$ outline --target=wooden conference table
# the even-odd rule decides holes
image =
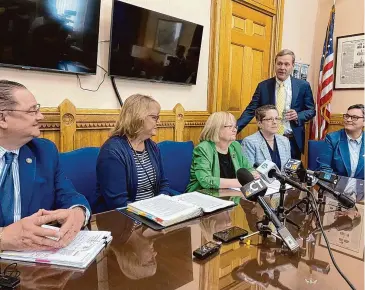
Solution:
[[[290,255],[268,238],[263,244],[261,236],[255,236],[250,239],[250,245],[236,242],[222,246],[219,254],[203,262],[194,261],[192,251],[212,239],[213,233],[232,226],[239,226],[254,233],[257,220],[261,220],[263,212],[259,205],[240,199],[240,192],[229,190],[222,190],[214,195],[233,200],[238,204],[236,207],[194,220],[157,232],[136,223],[117,211],[112,211],[92,216],[92,229],[107,230],[112,232],[113,242],[97,256],[96,260],[84,271],[47,265],[18,263],[21,281],[17,289],[98,289],[102,290],[113,289],[210,289],[350,289],[332,264],[327,250],[323,245],[321,234],[310,234],[314,229],[314,224],[310,217],[297,210],[290,215],[293,221],[301,226],[301,231],[287,225],[293,235],[298,239],[302,248],[299,255]],[[364,288],[364,263],[362,251],[364,247],[362,218],[353,212],[338,213],[330,210],[336,207],[325,207],[323,217],[324,223],[329,229],[327,235],[337,250],[333,252],[338,265],[358,290]],[[294,192],[286,196],[286,207],[300,199],[300,193]],[[1,261],[1,270],[10,262]],[[364,206],[358,204],[361,213]],[[270,202],[277,202],[274,197]]]

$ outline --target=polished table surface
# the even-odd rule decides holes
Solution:
[[[18,269],[21,273],[21,284],[17,289],[162,289],[332,289],[350,289],[333,265],[320,233],[316,232],[311,215],[307,216],[298,210],[291,213],[290,218],[301,226],[300,231],[288,225],[293,235],[298,239],[301,249],[297,255],[289,254],[270,238],[264,240],[259,236],[252,237],[249,244],[235,242],[221,246],[220,253],[205,261],[196,261],[192,255],[193,250],[212,239],[213,233],[236,225],[254,233],[256,226],[256,222],[262,219],[263,212],[259,205],[240,199],[241,192],[229,190],[223,190],[210,194],[233,200],[237,203],[236,207],[177,225],[159,232],[154,231],[131,220],[117,211],[112,211],[92,216],[92,229],[107,230],[112,232],[113,240],[108,247],[99,254],[96,260],[84,271],[47,265],[18,263]],[[339,266],[357,289],[364,289],[363,230],[362,218],[354,210],[337,212],[335,206],[328,205],[324,209],[327,213],[322,214],[323,221],[329,221],[327,235],[337,246],[334,256]],[[285,203],[286,207],[296,202],[301,196],[300,192],[287,195]],[[3,260],[0,265],[2,270],[10,263]],[[278,204],[274,196],[269,202]],[[363,211],[362,205],[358,205],[359,212]]]

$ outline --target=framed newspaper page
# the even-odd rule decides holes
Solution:
[[[357,34],[337,37],[336,59],[335,68],[335,76],[334,89],[364,89],[364,80],[365,58],[365,50],[364,33],[360,33],[362,34]]]
[[[356,204],[356,209],[347,210],[339,214],[337,211],[338,205],[338,201],[327,199],[324,211],[326,213],[323,218],[323,226],[326,232],[326,235],[330,244],[331,249],[364,261],[364,224],[363,220],[364,216],[364,205],[359,203]],[[326,242],[321,234],[320,241],[320,245],[326,248]]]

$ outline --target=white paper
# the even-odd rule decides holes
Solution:
[[[275,182],[270,183],[264,182],[265,183],[267,187],[267,192],[266,190],[265,196],[269,196],[279,192],[280,188],[280,182],[277,180],[273,181]],[[286,190],[287,190],[293,187],[287,184],[286,185]],[[238,191],[241,191],[240,188],[230,188],[230,189]]]
[[[197,192],[191,192],[172,197],[180,201],[183,201],[194,205],[199,207],[200,208],[205,212],[212,212],[216,210],[234,205],[234,202],[221,199]]]
[[[180,213],[193,208],[193,209],[197,210],[198,208],[190,204],[184,202],[180,202],[177,200],[165,195],[158,195],[158,196],[129,204],[128,208],[133,208],[152,215],[155,217],[166,218],[176,215],[176,213]]]
[[[27,252],[7,251],[0,253],[0,257],[4,259],[11,259],[25,261],[54,264],[75,267],[87,267],[88,262],[92,261],[101,249],[105,246],[105,242],[109,242],[112,238],[110,232],[104,231],[80,231],[72,242],[67,247],[50,251],[31,251]]]

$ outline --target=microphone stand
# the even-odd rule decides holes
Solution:
[[[287,216],[284,205],[284,201],[285,197],[286,189],[285,181],[284,180],[280,180],[280,184],[279,195],[280,193],[279,205],[276,210],[276,213],[280,221],[281,221],[284,225],[286,221],[294,226],[299,230],[300,228],[301,227],[289,218]]]
[[[263,220],[256,222],[256,226],[258,230],[258,231],[252,233],[240,238],[241,243],[244,240],[252,237],[258,235],[262,236],[264,241],[269,235],[275,236],[274,237],[280,242],[280,246],[283,247],[284,243],[282,238],[278,235],[277,234],[272,232],[272,230],[269,226],[269,222],[270,222],[269,218],[266,215]]]
[[[296,208],[297,208],[301,211],[307,215],[311,214],[314,210],[313,206],[311,203],[311,201],[308,195],[308,193],[306,193],[306,196],[298,202],[284,212],[285,215],[289,214],[292,211]],[[311,176],[307,175],[306,174],[305,180],[306,178],[306,186],[307,190],[311,190],[313,179]],[[305,208],[303,209],[301,205],[304,205]]]

